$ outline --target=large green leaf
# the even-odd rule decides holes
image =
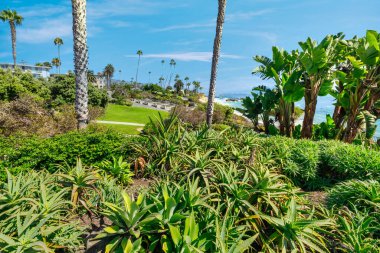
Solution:
[[[330,80],[325,80],[322,84],[318,95],[321,96],[325,96],[331,93],[333,86],[333,82]]]

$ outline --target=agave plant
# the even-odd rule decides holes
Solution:
[[[83,166],[80,158],[78,158],[76,166],[73,168],[67,168],[66,170],[67,174],[61,173],[57,175],[62,178],[65,185],[71,187],[71,200],[75,209],[80,202],[88,211],[89,209],[86,203],[86,197],[85,197],[89,190],[96,190],[94,186],[95,182],[99,179],[97,170],[88,169]]]
[[[116,157],[112,157],[112,161],[104,161],[101,166],[101,167],[105,172],[105,173],[110,175],[115,178],[119,180],[117,181],[124,185],[127,185],[133,182],[132,178],[134,174],[131,172],[130,168],[130,164],[124,161],[122,156],[121,156],[117,159]]]
[[[318,231],[325,227],[331,226],[332,222],[329,220],[319,220],[313,218],[314,210],[312,210],[303,215],[297,204],[295,198],[292,198],[287,204],[285,213],[277,217],[259,213],[260,218],[266,221],[272,232],[266,238],[260,235],[263,246],[264,249],[272,252],[297,252],[306,253],[311,251],[314,252],[328,252],[324,238]]]
[[[380,226],[379,222],[371,215],[368,212],[360,213],[355,206],[349,207],[354,211],[344,210],[340,211],[337,216],[337,228],[336,235],[342,244],[337,248],[343,252],[363,253],[378,252],[380,251],[380,244],[379,240],[373,238],[373,234],[380,232]]]
[[[108,242],[105,251],[108,253],[117,252],[139,252],[141,245],[141,224],[146,217],[148,212],[152,206],[146,204],[144,195],[139,195],[136,201],[125,192],[122,193],[124,206],[120,207],[111,203],[104,203],[107,208],[104,214],[106,217],[112,221],[112,226],[107,227],[94,239]]]
[[[21,207],[33,201],[33,199],[29,197],[31,192],[30,191],[30,187],[33,183],[33,179],[29,177],[25,177],[21,175],[17,177],[12,175],[9,171],[6,171],[7,175],[7,182],[1,184],[0,189],[0,216],[1,220],[5,214],[11,214],[17,210],[21,210]]]

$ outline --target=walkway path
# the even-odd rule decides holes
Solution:
[[[108,121],[95,121],[95,123],[104,124],[122,125],[133,126],[138,126],[142,127],[146,125],[144,124],[134,123],[128,122],[124,122]]]

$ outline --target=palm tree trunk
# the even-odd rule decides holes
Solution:
[[[135,78],[136,83],[136,87],[137,87],[138,77],[139,70],[140,60],[140,54],[138,60],[138,65],[136,73],[136,80]]]
[[[12,47],[12,53],[13,57],[14,69],[16,69],[16,63],[17,65],[16,56],[16,30],[15,23],[12,21],[9,22],[11,31]]]
[[[58,45],[58,58],[60,63],[58,71],[59,75],[61,72],[60,73],[61,65],[60,67],[61,64],[60,50],[60,45]]]
[[[76,80],[76,97],[75,104],[77,119],[77,125],[78,129],[82,129],[87,127],[88,121],[88,82],[87,78],[88,64],[87,32],[86,17],[86,0],[72,0],[73,29],[74,45],[74,60]]]
[[[209,128],[210,128],[212,124],[212,120],[214,109],[214,104],[216,84],[217,70],[220,53],[221,44],[222,40],[223,27],[225,19],[225,12],[226,8],[227,0],[218,0],[218,14],[216,30],[216,34],[214,42],[213,54],[212,63],[210,83],[208,99],[207,113],[206,118],[206,122]]]

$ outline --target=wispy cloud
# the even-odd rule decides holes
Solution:
[[[5,52],[0,52],[0,58],[3,58],[8,57],[12,54]]]
[[[162,32],[178,30],[184,30],[200,28],[204,28],[215,27],[215,25],[216,25],[214,20],[210,21],[202,23],[193,23],[178,25],[173,25],[160,28],[153,29],[152,32]]]
[[[254,31],[236,30],[230,30],[225,32],[233,35],[238,36],[256,37],[261,39],[266,40],[271,44],[276,44],[278,40],[278,36],[276,33],[270,32]]]
[[[68,9],[68,6],[45,5],[36,5],[32,7],[34,8],[22,8],[18,11],[21,13],[24,18],[33,18],[50,17],[67,13]]]
[[[167,41],[166,44],[168,44],[178,46],[188,46],[198,44],[204,43],[207,40],[203,39],[197,39],[193,40],[187,40],[171,41]]]
[[[212,52],[186,52],[182,53],[169,53],[151,54],[147,54],[143,56],[144,58],[165,59],[172,59],[180,61],[184,61],[188,62],[193,61],[206,62],[210,62],[212,58]],[[238,55],[228,54],[221,54],[221,58],[228,59],[241,59],[242,57]],[[126,55],[126,57],[133,58],[138,57],[135,55]]]
[[[216,26],[216,18],[211,20],[199,23],[191,23],[175,25],[170,25],[165,27],[157,28],[153,29],[152,32],[164,32],[178,30],[188,30],[202,28],[212,28]],[[226,17],[226,21],[229,22],[235,22],[237,21],[250,19],[254,17],[261,16],[270,13],[274,11],[273,9],[265,9],[263,10],[247,12],[240,12],[229,14]]]
[[[227,15],[226,19],[227,23],[229,20],[230,22],[250,19],[258,16],[262,16],[273,12],[275,11],[272,9],[264,9],[264,10],[245,12],[238,12],[230,14]]]
[[[26,26],[20,27],[19,31],[18,36],[19,41],[29,43],[39,43],[48,41],[52,40],[56,37],[60,37],[63,38],[71,36],[72,32],[71,20],[70,16],[66,15],[67,16],[62,16],[56,19],[52,19],[44,20],[44,22],[40,22],[32,26]]]
[[[149,0],[102,0],[98,1],[88,2],[88,12],[89,18],[97,18],[110,17],[130,15],[145,15],[154,14],[159,12],[164,9],[171,8],[179,8],[188,6],[184,3],[180,3],[176,0],[157,1]]]

